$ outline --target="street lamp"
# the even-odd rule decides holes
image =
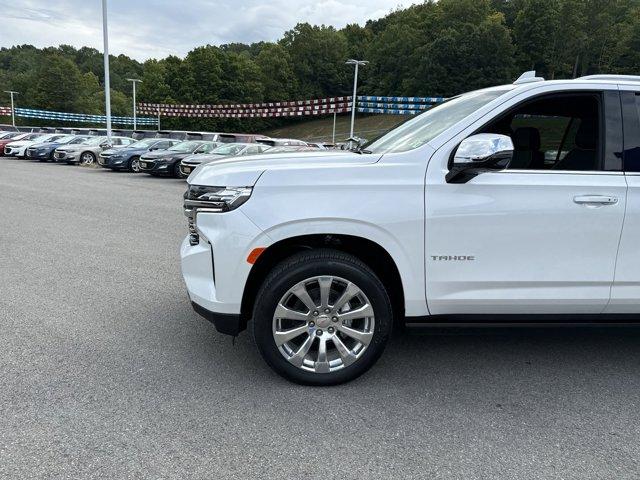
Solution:
[[[358,74],[359,66],[363,66],[368,65],[369,61],[361,60],[350,59],[346,61],[346,65],[355,65],[354,81],[352,101],[352,113],[351,117],[350,138],[354,138],[354,126],[355,120],[356,102]]]
[[[14,128],[15,126],[15,118],[14,99],[14,94],[16,95],[20,93],[16,91],[4,91],[5,93],[9,93],[11,97],[11,108],[12,124]]]
[[[103,33],[104,53],[104,74],[105,96],[105,109],[106,117],[107,139],[107,144],[111,147],[111,118],[110,95],[110,86],[109,63],[108,40],[107,15],[107,0],[102,0]]]
[[[139,79],[127,78],[127,82],[128,81],[132,82],[133,90],[133,129],[135,130],[137,129],[136,120],[136,83],[140,82],[141,83],[143,81]]]

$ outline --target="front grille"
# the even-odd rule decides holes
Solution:
[[[58,159],[62,159],[65,158],[66,154],[63,152],[56,152],[58,151],[54,152],[54,158]]]
[[[28,148],[27,151],[27,156],[34,156],[37,152],[38,151],[34,148]]]
[[[146,170],[150,170],[154,168],[155,162],[146,160],[140,160],[139,163],[140,168]]]

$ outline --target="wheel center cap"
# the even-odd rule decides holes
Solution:
[[[317,317],[316,322],[316,326],[319,328],[324,328],[328,327],[331,323],[331,320],[329,316],[325,315],[321,315]]]

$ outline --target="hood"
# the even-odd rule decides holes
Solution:
[[[274,154],[265,154],[237,157],[224,157],[220,160],[214,160],[209,163],[204,163],[197,167],[187,179],[189,184],[202,185],[243,186],[253,186],[264,171],[269,170],[281,170],[326,167],[348,164],[354,165],[375,163],[381,158],[382,154],[358,154],[353,152],[335,151],[310,151],[306,152],[294,152]]]
[[[106,149],[102,152],[105,156],[114,155],[140,155],[148,151],[142,148],[137,148],[119,147],[121,148],[110,147],[112,148]]]
[[[20,141],[9,142],[5,145],[12,147],[20,147],[30,145],[35,143],[31,140],[18,140]]]
[[[151,151],[143,155],[144,159],[149,160],[153,160],[167,158],[177,159],[181,159],[187,156],[191,155],[191,153],[178,152],[174,151],[164,150],[160,150],[158,151]]]
[[[229,158],[234,158],[233,156],[213,154],[189,154],[183,158],[184,161],[193,165],[198,165],[215,161],[218,161]]]
[[[55,142],[48,142],[34,143],[29,147],[38,148],[44,148],[42,147],[49,148],[53,148],[61,145],[60,143],[53,141]]]

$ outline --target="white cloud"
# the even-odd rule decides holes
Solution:
[[[284,32],[299,22],[330,25],[340,28],[349,23],[364,24],[367,20],[381,17],[398,7],[408,6],[418,0],[273,0],[267,2],[259,0],[192,0],[188,2],[165,0],[142,1],[130,0],[109,0],[109,40],[111,53],[128,55],[137,59],[160,58],[170,55],[183,56],[190,50],[199,45],[241,42],[272,41],[280,38]],[[0,48],[21,44],[32,44],[39,47],[66,44],[78,47],[89,46],[102,50],[101,0],[59,0],[55,2],[40,0],[0,0],[0,10],[3,22]]]

